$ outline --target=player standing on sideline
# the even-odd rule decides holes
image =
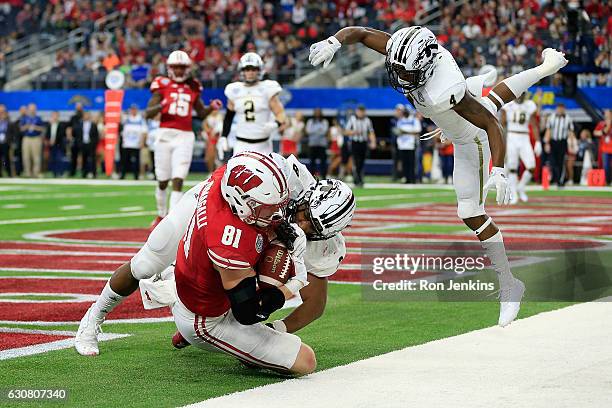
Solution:
[[[272,141],[270,137],[273,131],[277,129],[282,132],[286,125],[286,117],[284,108],[278,96],[282,89],[278,82],[271,80],[262,80],[264,63],[261,57],[256,53],[248,52],[241,57],[239,63],[240,81],[228,84],[225,89],[225,94],[227,98],[227,109],[223,124],[223,130],[219,141],[221,149],[225,152],[229,150],[227,139],[231,129],[234,116],[237,115],[236,134],[236,141],[233,148],[234,155],[243,151],[254,151],[269,155],[272,151]]]
[[[221,100],[213,100],[209,106],[205,106],[201,99],[202,85],[190,75],[191,61],[188,55],[183,51],[178,50],[172,52],[166,61],[168,77],[159,76],[154,79],[150,87],[152,96],[148,103],[146,114],[146,119],[151,119],[161,112],[160,127],[156,133],[154,164],[158,185],[155,193],[158,215],[154,221],[152,227],[158,224],[168,211],[167,198],[168,181],[172,180],[172,191],[170,197],[170,208],[178,203],[182,195],[182,189],[183,181],[188,174],[191,162],[195,137],[192,128],[192,113],[194,109],[199,119],[205,119],[211,111],[220,109],[222,105]]]
[[[512,101],[502,107],[501,114],[501,123],[506,127],[507,133],[507,165],[509,172],[509,180],[512,194],[512,198],[509,204],[517,204],[519,197],[522,202],[527,202],[528,198],[525,191],[526,186],[532,178],[535,167],[535,155],[540,155],[542,148],[539,138],[539,125],[537,121],[537,115],[538,107],[534,101],[526,99],[526,94],[524,93],[518,97],[516,101]],[[523,163],[525,169],[521,177],[520,183],[518,180],[518,174],[519,158]],[[536,136],[536,142],[533,148],[531,144],[529,131],[530,125]]]
[[[398,30],[393,35],[367,27],[346,27],[327,39],[311,45],[309,60],[315,66],[322,63],[325,68],[342,45],[360,43],[386,56],[385,63],[392,87],[406,96],[413,106],[426,117],[430,118],[454,144],[454,182],[458,204],[457,214],[471,230],[475,231],[498,276],[500,291],[500,311],[498,323],[502,327],[511,323],[517,316],[525,287],[523,283],[512,275],[505,249],[501,232],[486,214],[484,207],[487,190],[496,188],[496,197],[498,205],[507,204],[512,196],[504,170],[506,147],[502,129],[496,114],[503,105],[515,99],[533,85],[543,78],[553,74],[567,64],[564,54],[553,49],[545,49],[542,54],[543,63],[536,67],[511,76],[493,88],[487,97],[481,98],[482,90],[487,74],[466,80],[451,54],[439,44],[435,36],[429,29],[418,25]],[[488,164],[492,157],[493,166],[489,175]]]

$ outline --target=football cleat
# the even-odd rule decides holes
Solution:
[[[519,199],[517,194],[515,193],[513,193],[509,202],[510,205],[514,205],[518,203]]]
[[[179,331],[176,331],[172,338],[172,344],[174,348],[178,349],[182,349],[186,347],[190,346],[190,344],[182,335]]]
[[[93,304],[88,310],[81,320],[74,342],[75,349],[80,355],[87,356],[95,356],[99,355],[98,340],[97,335],[102,332],[100,325],[96,322],[92,312]]]
[[[544,76],[548,76],[556,73],[568,63],[568,60],[564,57],[564,53],[563,53],[552,48],[547,48],[542,51],[542,55],[543,61],[540,67],[541,71]]]
[[[520,303],[525,290],[525,286],[523,282],[515,278],[513,278],[512,286],[508,288],[504,288],[500,289],[500,311],[498,323],[499,326],[504,327],[510,324],[517,316],[520,309]]]
[[[153,231],[158,224],[164,219],[162,218],[164,217],[158,216],[151,222],[149,230],[152,231]]]
[[[525,191],[519,191],[519,197],[522,202],[528,202],[528,197]]]

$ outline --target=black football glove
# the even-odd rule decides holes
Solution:
[[[275,231],[278,240],[283,243],[288,250],[291,251],[294,249],[294,243],[298,236],[294,229],[287,220],[283,220],[281,223],[276,226]]]

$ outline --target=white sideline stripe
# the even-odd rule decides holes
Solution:
[[[57,222],[66,221],[86,220],[97,219],[122,218],[140,216],[157,214],[157,211],[140,211],[140,212],[101,214],[58,217],[36,218],[26,219],[4,220],[0,221],[0,225],[28,224],[35,223]]]
[[[12,293],[2,292],[0,295],[0,303],[70,303],[91,302],[95,302],[100,295],[86,294],[64,293],[37,293],[33,292],[29,293]],[[53,300],[42,300],[20,299],[29,296],[46,296],[50,297],[57,296],[67,297],[69,299]],[[6,299],[11,298],[13,299]]]
[[[0,352],[0,360],[5,360],[20,357],[44,353],[50,351],[70,348],[74,346],[74,339],[65,339],[43,344],[38,344],[24,347],[5,350]],[[107,341],[130,336],[129,334],[102,333],[98,335],[98,341]],[[76,335],[76,332],[66,332],[71,333],[66,335]],[[43,330],[40,334],[46,334]],[[49,334],[53,334],[51,331]],[[2,332],[1,328],[0,332]]]
[[[150,185],[153,186],[157,185],[157,181],[150,180],[114,180],[110,179],[106,180],[93,180],[71,179],[31,179],[7,178],[0,181],[0,185],[13,185],[17,184],[30,185],[37,185],[41,184],[48,185],[83,185],[96,186],[94,185],[103,186],[109,185],[116,186],[146,186]],[[196,180],[185,180],[183,185],[188,186],[193,186],[201,182]],[[204,176],[202,180],[207,179]]]
[[[63,279],[86,280],[101,280],[106,281],[109,279],[106,277],[89,277],[67,276],[63,276],[41,275],[18,275],[16,276],[0,276],[0,279]],[[31,272],[36,272],[35,270]]]
[[[47,321],[22,321],[0,320],[0,324],[22,325],[33,326],[52,326],[75,325],[79,325],[81,321],[55,321],[51,322]],[[127,319],[105,320],[103,325],[114,324],[150,323],[167,322],[174,322],[173,317],[158,317],[154,318],[147,318]]]
[[[124,212],[136,211],[140,211],[144,209],[142,206],[132,206],[130,207],[121,207],[120,206],[119,211]]]
[[[59,209],[62,210],[66,211],[83,209],[84,207],[84,205],[76,204],[78,205],[70,205],[60,206]]]
[[[114,241],[106,241],[74,239],[50,237],[49,235],[87,231],[91,229],[63,229],[59,230],[48,230],[24,234],[23,238],[30,240],[48,241],[53,243],[53,245],[76,246],[83,246],[88,247],[101,245],[102,244],[109,247],[126,248],[131,248],[135,246],[140,247],[143,243]],[[95,230],[100,231],[108,230],[111,231],[118,229],[115,227],[104,227],[100,228],[95,228]],[[49,245],[48,242],[26,242],[29,244]],[[23,243],[23,241],[8,241],[6,242]]]
[[[111,197],[145,195],[151,195],[150,192],[127,192],[103,192],[81,193],[65,193],[43,194],[26,194],[12,195],[0,196],[0,201],[17,200],[41,200],[54,199],[77,198],[92,198]]]
[[[1,208],[6,209],[20,209],[25,207],[25,205],[20,203],[16,203],[14,204],[10,204],[2,205]]]
[[[612,297],[606,301],[581,304],[541,314],[515,322],[506,328],[492,327],[408,348],[323,371],[298,379],[288,380],[200,402],[188,407],[217,408],[248,406],[272,408],[304,407],[304,400],[312,407],[402,407],[526,407],[535,408],[566,407],[597,408],[608,406],[612,400],[612,389],[609,375],[612,370],[612,325],[607,323],[612,312]]]
[[[360,202],[372,201],[381,200],[391,200],[409,198],[426,198],[439,197],[454,196],[456,193],[448,192],[433,192],[431,193],[424,193],[402,194],[398,194],[374,195],[357,197],[357,201]]]
[[[17,255],[21,254],[36,255],[51,255],[55,256],[59,255],[80,256],[88,256],[111,257],[131,258],[136,252],[131,253],[121,252],[94,252],[84,251],[80,252],[68,251],[53,250],[21,249],[0,249],[0,254],[4,254]]]

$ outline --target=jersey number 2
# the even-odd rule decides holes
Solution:
[[[239,239],[240,241],[242,230],[230,225],[226,225],[221,239],[221,243],[225,245],[231,246],[235,248],[239,248]]]
[[[184,117],[188,116],[191,99],[191,94],[179,93],[174,92],[169,94],[172,100],[168,110],[168,114],[173,115]]]
[[[245,121],[247,122],[251,122],[255,121],[254,106],[254,104],[252,100],[248,100],[244,102],[245,112],[244,110],[245,116]]]

